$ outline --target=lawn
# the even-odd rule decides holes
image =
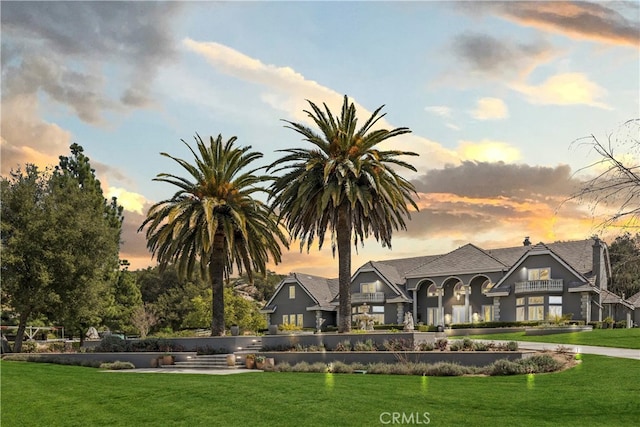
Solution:
[[[637,425],[637,415],[640,411],[640,383],[637,378],[640,362],[585,354],[581,365],[561,373],[502,377],[433,377],[348,374],[250,373],[224,376],[191,374],[157,374],[110,372],[81,367],[6,361],[0,363],[2,388],[0,421],[3,426],[127,426],[133,425],[174,426],[243,426],[356,426],[390,424],[395,413],[414,424],[448,425],[527,426]]]
[[[544,342],[564,344],[586,345],[612,347],[635,349],[640,349],[640,328],[632,328],[628,329],[595,329],[591,331],[577,332],[536,336],[525,336],[524,332],[470,336],[475,339],[479,338],[484,339],[507,340],[538,342]]]

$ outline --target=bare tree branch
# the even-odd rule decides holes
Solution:
[[[605,219],[598,225],[601,227],[640,228],[640,119],[633,119],[624,123],[613,133],[608,135],[605,143],[601,142],[596,136],[592,135],[574,141],[571,145],[586,146],[597,153],[600,159],[576,171],[574,175],[583,172],[595,173],[594,177],[586,181],[578,191],[570,196],[568,200],[588,203],[594,216],[604,215]]]

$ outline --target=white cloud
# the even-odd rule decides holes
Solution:
[[[123,188],[113,187],[109,187],[105,193],[105,198],[110,199],[113,197],[117,197],[118,203],[120,205],[127,211],[142,214],[145,207],[149,202],[143,195],[133,192],[131,192]]]
[[[505,103],[501,99],[489,97],[478,99],[476,109],[471,112],[471,114],[475,119],[482,120],[493,120],[504,119],[509,116],[508,109]]]
[[[429,107],[425,107],[425,111],[443,117],[450,118],[452,112],[451,108],[444,106],[427,106]]]
[[[527,97],[528,101],[534,104],[551,105],[586,105],[606,109],[613,109],[608,105],[598,100],[608,94],[606,90],[588,79],[588,77],[581,73],[562,73],[550,77],[542,83],[538,85],[529,85],[525,83],[515,83],[511,84],[511,88],[523,94]]]

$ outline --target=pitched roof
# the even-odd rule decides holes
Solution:
[[[407,273],[407,277],[441,276],[451,274],[462,274],[464,273],[498,271],[508,268],[509,266],[487,252],[472,244],[466,244],[458,249],[436,258],[430,262],[415,269]]]
[[[292,275],[298,282],[318,304],[323,305],[328,303],[338,294],[338,279],[330,279],[318,276],[315,276],[304,273],[293,273]]]
[[[633,309],[634,304],[627,300],[622,299],[621,297],[607,290],[602,289],[601,292],[601,304],[621,304],[629,308]]]
[[[639,292],[628,298],[627,297],[627,301],[633,305],[637,308],[640,308],[640,292]]]

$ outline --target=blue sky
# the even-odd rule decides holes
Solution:
[[[393,146],[421,154],[410,159],[419,171],[407,175],[418,187],[420,212],[413,215],[407,232],[396,232],[391,252],[371,239],[354,256],[354,270],[365,261],[443,253],[469,242],[484,248],[519,245],[526,235],[536,242],[585,238],[597,231],[589,205],[563,202],[587,175],[574,173],[595,159],[590,152],[571,142],[592,133],[603,140],[627,120],[640,117],[640,10],[637,2],[358,2],[130,2],[2,2],[2,173],[29,162],[43,166],[56,163],[74,141],[85,147],[108,195],[117,195],[126,210],[121,258],[129,259],[135,268],[154,264],[146,250],[143,235],[135,232],[150,205],[173,194],[173,188],[151,180],[159,172],[182,172],[159,152],[187,158],[188,152],[179,140],[192,141],[194,134],[236,136],[240,142],[264,153],[264,165],[277,158],[276,150],[303,145],[296,133],[284,127],[283,119],[304,122],[305,98],[337,110],[345,93],[355,102],[362,120],[384,103],[385,127],[409,126],[413,133],[391,141]],[[295,243],[275,270],[283,274],[294,270],[334,277],[338,272],[329,250],[299,254]]]

